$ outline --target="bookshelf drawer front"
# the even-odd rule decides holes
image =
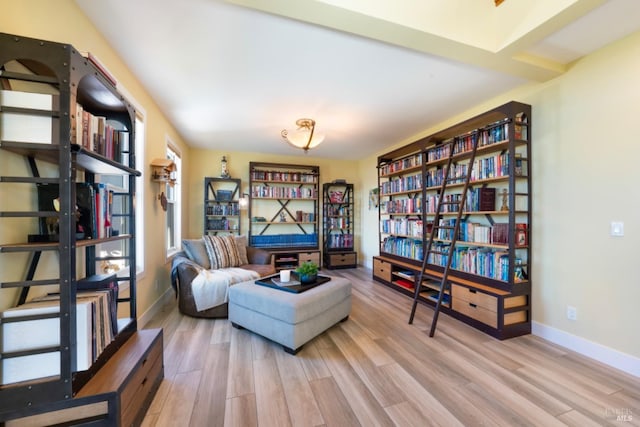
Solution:
[[[131,425],[141,406],[153,385],[156,379],[161,373],[163,362],[162,351],[163,347],[162,340],[156,340],[145,357],[138,360],[132,374],[130,379],[124,387],[120,396],[121,410],[123,425]]]
[[[312,262],[319,266],[320,264],[320,253],[318,252],[303,252],[299,253],[299,263],[300,265],[305,262]]]
[[[350,253],[348,254],[332,254],[328,255],[330,259],[329,262],[331,266],[337,266],[356,265],[356,253]]]
[[[462,300],[454,297],[453,302],[453,310],[486,324],[494,328],[497,328],[497,313],[489,310],[474,303]]]
[[[379,260],[374,258],[373,263],[373,272],[374,276],[389,282],[391,282],[391,264],[387,262]]]
[[[504,325],[509,325],[517,323],[519,323],[527,321],[527,312],[528,311],[524,310],[522,311],[507,313],[504,316]]]
[[[122,426],[136,425],[136,420],[141,418],[140,410],[147,407],[150,402],[155,382],[162,376],[163,362],[163,357],[158,357],[153,361],[147,361],[148,368],[141,382],[137,383],[132,382],[131,387],[126,386],[134,392],[130,401],[121,400],[121,404],[124,408],[121,416]]]
[[[521,296],[508,297],[504,298],[504,308],[506,309],[508,308],[519,307],[527,305],[527,296],[525,295],[519,295]]]
[[[483,308],[495,313],[497,313],[498,302],[496,297],[483,293],[471,288],[453,284],[452,287],[452,296],[454,300],[461,300],[461,302],[467,302]]]

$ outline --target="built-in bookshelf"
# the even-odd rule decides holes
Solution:
[[[3,341],[0,348],[2,383],[0,387],[0,423],[32,415],[68,409],[63,421],[55,414],[46,420],[52,424],[93,422],[114,425],[124,422],[139,424],[162,378],[162,371],[155,371],[152,377],[141,359],[149,355],[150,347],[138,348],[139,356],[131,354],[127,341],[137,339],[135,189],[137,172],[133,140],[135,131],[135,110],[94,62],[69,45],[0,33],[0,150],[21,159],[27,166],[22,173],[2,171],[0,190],[9,194],[31,194],[33,203],[28,207],[17,200],[1,207],[0,219],[4,228],[9,217],[13,228],[25,233],[1,233],[0,256],[24,262],[24,276],[16,279],[13,268],[3,268],[0,274],[0,286],[4,290],[17,289],[16,306],[0,314]],[[123,358],[136,362],[123,367],[126,377],[116,389],[106,390],[93,380],[98,376],[114,376],[113,367],[107,367],[112,358]],[[123,405],[116,403],[125,387],[145,391],[135,403]],[[95,130],[82,122],[81,117],[98,117]],[[103,408],[89,416],[85,409],[97,403]],[[79,398],[81,391],[91,387],[98,391]],[[162,331],[155,331],[155,345],[161,342]],[[38,277],[36,271],[47,269],[47,278]],[[11,340],[19,344],[19,348],[4,345]],[[162,350],[155,359],[162,366]],[[11,258],[24,253],[25,258]],[[127,292],[117,293],[124,286]],[[144,377],[146,386],[139,384]]]
[[[430,232],[436,232],[419,293],[419,301],[432,306],[439,291],[439,282],[447,262],[451,256],[450,284],[441,306],[445,312],[499,338],[506,338],[531,332],[530,290],[531,178],[529,164],[531,157],[531,107],[517,102],[510,102],[459,124],[378,157],[379,194],[380,254],[374,258],[374,279],[413,297]],[[464,203],[456,244],[451,247],[453,229],[460,206]],[[443,200],[438,225],[433,223],[440,196]],[[478,147],[473,164],[471,158],[473,143],[477,139]],[[470,173],[470,186],[463,199],[465,180]],[[448,180],[445,193],[440,194],[444,178]],[[445,177],[450,156],[452,160],[449,175]]]
[[[239,235],[241,231],[240,210],[239,204],[241,179],[226,178],[204,177],[204,234],[210,234],[214,235],[223,234],[235,234]]]

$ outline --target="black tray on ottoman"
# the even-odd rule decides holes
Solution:
[[[331,277],[318,275],[316,280],[314,282],[307,284],[301,284],[299,281],[295,280],[292,274],[292,281],[298,284],[286,285],[279,284],[279,273],[274,275],[269,276],[256,280],[255,284],[272,288],[291,293],[301,293],[332,280]]]

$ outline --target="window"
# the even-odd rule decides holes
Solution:
[[[135,217],[136,249],[136,273],[138,277],[144,273],[144,186],[141,178],[145,176],[144,153],[145,129],[143,116],[138,113],[135,119],[135,151],[137,162],[136,169],[141,172],[141,176],[136,178],[136,185],[135,204],[136,208]],[[119,277],[127,277],[130,273],[128,240],[117,240],[96,245],[96,253],[98,260],[96,267],[97,273],[115,272]],[[113,193],[112,199],[114,216],[112,220],[112,228],[119,231],[129,230],[128,215],[127,196],[130,190],[128,178],[122,175],[96,175],[96,181],[106,184]]]
[[[144,184],[143,180],[146,175],[145,154],[145,128],[144,117],[136,114],[136,135],[135,140],[136,164],[136,169],[141,172],[140,176],[136,177],[136,193],[135,197],[136,209],[136,213],[135,217],[136,223],[136,272],[138,276],[144,274],[145,264],[145,254],[144,250],[145,246],[144,219]],[[138,107],[136,111],[141,111]]]
[[[178,252],[181,240],[181,192],[180,187],[181,183],[180,174],[182,170],[180,154],[177,151],[172,143],[168,140],[167,153],[167,158],[171,160],[175,163],[177,172],[174,172],[175,176],[175,181],[171,183],[167,183],[165,192],[167,200],[166,221],[166,248],[167,258]]]

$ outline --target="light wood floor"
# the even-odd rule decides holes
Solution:
[[[248,331],[232,328],[227,319],[196,319],[181,315],[174,306],[169,306],[146,327],[164,327],[165,378],[144,420],[144,426],[401,426],[521,426],[568,426],[640,425],[640,379],[610,368],[534,336],[498,341],[446,315],[440,316],[435,337],[430,339],[427,333],[433,310],[420,304],[413,326],[407,324],[411,300],[371,280],[371,270],[359,268],[325,273],[346,277],[353,282],[353,308],[349,320],[335,326],[309,343],[295,356],[285,353],[281,347]]]

